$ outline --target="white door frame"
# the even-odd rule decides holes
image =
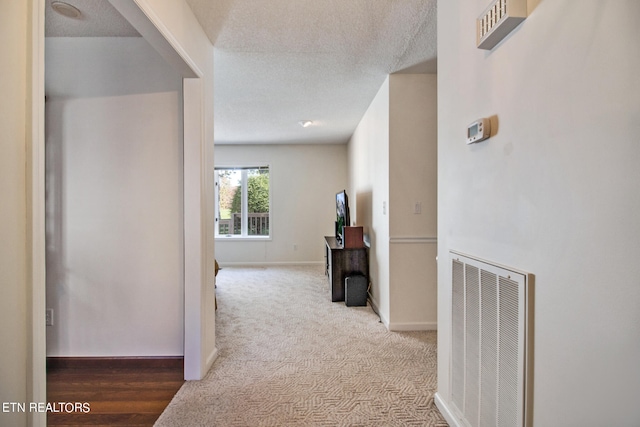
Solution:
[[[27,303],[28,312],[31,316],[30,346],[27,350],[27,396],[30,402],[46,402],[46,327],[45,323],[46,287],[45,253],[46,249],[45,230],[45,192],[44,103],[44,56],[45,0],[33,0],[29,2],[30,12],[29,32],[31,44],[30,58],[31,68],[31,98],[27,102],[31,125],[27,131],[27,229],[28,267],[27,294],[29,299]],[[28,426],[46,426],[46,413],[29,412],[27,416]]]
[[[205,101],[206,79],[205,73],[165,25],[146,0],[108,0],[159,54],[183,76],[183,157],[184,261],[184,371],[186,380],[197,380],[203,377],[217,356],[217,349],[206,349],[214,328],[209,310],[214,305],[210,300],[213,293],[213,247],[207,241],[213,238],[213,203],[207,203],[207,197],[212,197],[208,176],[209,169],[213,170],[213,165],[207,165],[206,121],[214,119],[206,117]]]

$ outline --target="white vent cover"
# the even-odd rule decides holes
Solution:
[[[485,10],[476,21],[477,31],[477,47],[481,49],[490,50],[505,37],[527,17],[527,0],[494,0]]]
[[[530,415],[527,400],[528,353],[531,349],[528,318],[533,276],[463,255],[452,251],[452,328],[451,377],[453,410],[463,425],[473,427],[527,427]]]

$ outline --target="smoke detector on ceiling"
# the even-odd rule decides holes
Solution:
[[[67,17],[76,19],[80,18],[82,14],[79,9],[67,3],[62,2],[58,1],[51,2],[52,9],[59,14]]]

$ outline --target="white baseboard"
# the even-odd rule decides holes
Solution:
[[[377,302],[373,298],[369,292],[368,298],[373,310],[379,317],[381,321],[389,331],[420,331],[437,330],[437,322],[412,322],[400,323],[396,322],[392,323],[380,312]]]
[[[391,331],[426,331],[437,330],[437,322],[408,322],[404,323],[395,322],[388,324],[388,329]]]
[[[213,364],[218,357],[219,353],[217,347],[213,349],[213,350],[207,358],[206,360],[205,371],[205,375],[211,368]]]
[[[282,266],[313,266],[324,265],[324,261],[302,261],[296,262],[292,261],[278,262],[224,262],[218,261],[220,268],[230,267],[259,267]]]
[[[449,425],[451,427],[464,427],[459,421],[453,414],[448,406],[442,398],[440,397],[439,393],[436,392],[434,396],[434,401],[437,407]]]

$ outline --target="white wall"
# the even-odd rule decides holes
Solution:
[[[324,255],[324,236],[334,235],[335,209],[335,195],[347,186],[348,166],[346,145],[217,145],[216,150],[216,166],[251,166],[270,165],[271,221],[270,228],[271,238],[267,240],[231,240],[223,238],[216,238],[216,258],[221,265],[268,263],[322,263]]]
[[[0,48],[3,65],[0,69],[0,91],[3,95],[0,106],[0,204],[0,283],[2,294],[0,301],[0,352],[0,402],[27,402],[27,364],[31,335],[27,303],[29,284],[27,278],[28,259],[27,254],[27,237],[26,174],[27,128],[29,124],[27,113],[30,78],[28,53],[30,49],[25,38],[29,27],[28,2],[8,2],[0,18],[0,36],[12,43],[3,43]],[[27,425],[27,414],[9,413],[0,413],[0,424],[10,426]]]
[[[533,422],[537,426],[639,426],[640,361],[640,264],[637,260],[640,250],[640,190],[640,144],[640,86],[637,78],[640,67],[640,29],[636,21],[640,14],[640,2],[591,0],[578,2],[565,0],[530,2],[530,17],[492,52],[475,49],[474,21],[487,4],[473,0],[438,1],[438,114],[439,186],[438,237],[439,243],[438,396],[446,402],[450,397],[449,372],[451,280],[448,251],[457,250],[535,274]],[[464,144],[466,125],[475,119],[496,115],[494,137],[471,147]]]
[[[436,329],[436,180],[436,75],[395,74],[386,79],[355,132],[349,144],[350,188],[352,194],[352,220],[363,227],[370,249],[371,298],[385,325],[392,330]],[[421,214],[414,214],[415,202],[421,203]]]
[[[437,329],[437,270],[436,265],[437,239],[437,76],[433,74],[395,74],[389,76],[390,89],[389,104],[389,172],[389,229],[390,299],[389,328],[395,330]],[[420,203],[420,214],[415,213],[415,203]]]
[[[366,241],[370,246],[369,255],[370,291],[371,299],[382,319],[388,324],[390,308],[389,303],[389,223],[388,215],[389,209],[389,79],[387,77],[362,119],[348,144],[349,152],[349,169],[350,179],[348,191],[350,199],[351,220],[355,225],[362,226]]]
[[[143,38],[48,38],[46,46],[47,209],[47,308],[54,308],[54,325],[47,328],[47,352],[49,356],[154,356],[183,354],[183,314],[184,310],[182,152],[182,79]]]

